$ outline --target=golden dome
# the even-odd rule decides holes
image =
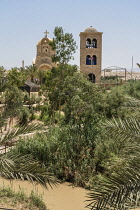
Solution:
[[[39,40],[38,44],[36,45],[41,45],[41,42],[45,39],[46,39],[47,42],[47,39],[50,41],[54,41],[50,38],[42,38],[44,39]]]

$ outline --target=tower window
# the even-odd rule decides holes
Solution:
[[[90,55],[87,55],[86,58],[86,65],[91,65],[91,63],[92,59]]]
[[[95,83],[96,79],[95,74],[91,73],[88,74],[89,80],[90,81],[94,83]]]
[[[91,48],[91,39],[88,38],[86,41],[86,48]]]
[[[98,40],[94,39],[92,41],[92,48],[97,48],[97,41]]]
[[[97,65],[97,59],[96,55],[93,55],[92,60],[92,65]]]

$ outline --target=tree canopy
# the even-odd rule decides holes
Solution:
[[[70,33],[64,33],[63,28],[61,27],[55,27],[54,32],[54,37],[52,42],[50,42],[50,44],[52,48],[55,52],[55,53],[52,57],[52,61],[56,63],[58,62],[59,63],[64,64],[69,62],[73,57],[73,55],[76,51],[76,43],[73,38],[73,35]]]

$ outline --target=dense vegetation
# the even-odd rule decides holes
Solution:
[[[12,69],[8,74],[7,79],[1,81],[1,89],[4,93],[1,99],[5,105],[3,112],[1,114],[1,126],[3,123],[3,118],[13,117],[17,119],[19,124],[28,125],[34,119],[44,122],[45,127],[44,132],[36,134],[32,137],[19,140],[14,149],[7,153],[7,157],[15,157],[27,157],[29,154],[31,159],[41,164],[41,167],[45,168],[49,174],[53,174],[62,181],[65,180],[72,182],[76,185],[87,187],[93,190],[89,197],[89,209],[107,209],[111,208],[118,209],[128,209],[131,207],[138,207],[140,204],[140,175],[139,171],[140,155],[140,134],[139,130],[140,126],[139,122],[140,114],[140,96],[139,92],[140,88],[140,81],[129,81],[123,85],[112,88],[109,92],[99,86],[88,81],[86,77],[79,72],[76,65],[69,65],[68,62],[76,48],[75,42],[72,37],[65,34],[61,28],[55,28],[55,37],[51,45],[57,52],[56,57],[53,57],[54,62],[60,61],[57,67],[43,73],[40,79],[40,87],[39,98],[34,100],[25,93],[21,92],[18,88],[24,80],[24,76],[20,78],[20,74],[24,75],[33,81],[38,71],[35,67],[28,67],[25,69]],[[20,161],[16,159],[16,170],[20,170],[17,166]],[[47,181],[53,183],[49,175]],[[4,70],[2,67],[0,73],[4,75]],[[36,107],[31,106],[36,102]],[[69,44],[69,51],[66,45]],[[13,76],[19,73],[19,76]]]
[[[56,77],[54,83],[50,80],[51,88],[47,81],[43,88],[43,92],[45,97],[44,105],[39,106],[35,109],[40,110],[40,115],[39,119],[43,121],[47,126],[47,131],[43,134],[38,134],[32,138],[18,142],[15,151],[21,152],[23,154],[31,154],[37,159],[47,166],[51,172],[53,172],[58,178],[74,182],[79,185],[91,187],[93,181],[98,182],[101,177],[100,175],[112,171],[115,164],[118,164],[117,160],[120,159],[122,152],[125,146],[125,142],[115,142],[115,139],[111,137],[106,132],[106,128],[105,123],[113,118],[125,120],[132,116],[132,117],[139,112],[138,107],[134,112],[132,106],[129,106],[130,98],[127,94],[128,88],[115,88],[108,92],[86,80],[81,74],[75,71],[73,75],[67,75],[63,76],[63,83]],[[48,72],[49,76],[47,78],[54,78],[54,72]],[[59,78],[59,68],[57,72]],[[135,82],[134,85],[138,85]]]

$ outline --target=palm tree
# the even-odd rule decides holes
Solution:
[[[108,136],[113,136],[115,142],[120,141],[126,147],[122,148],[123,158],[123,164],[118,167],[116,167],[112,175],[106,176],[103,182],[97,187],[93,187],[92,192],[88,194],[88,203],[87,208],[92,210],[97,209],[95,210],[108,209],[120,209],[118,210],[125,209],[136,208],[140,206],[140,124],[139,119],[133,118],[122,120],[121,119],[117,120],[114,119],[110,121],[107,121],[105,125]]]
[[[48,172],[47,168],[43,167],[38,161],[34,160],[31,156],[27,155],[23,156],[20,154],[16,154],[12,152],[12,150],[9,152],[0,154],[0,176],[10,179],[19,179],[24,180],[24,179],[28,180],[32,182],[35,181],[40,184],[46,187],[47,187],[48,183],[51,187],[52,186],[57,184],[57,180]],[[18,128],[14,128],[10,130],[5,133],[0,134],[1,139],[0,140],[0,147],[8,145],[12,143],[11,140],[16,138],[23,134],[29,133],[37,130],[41,128],[39,125],[29,125],[27,126],[22,126]],[[1,113],[0,120],[0,125],[2,128],[3,122],[6,118],[6,116],[3,117]]]
[[[140,69],[140,64],[138,63],[137,64],[137,65]]]

